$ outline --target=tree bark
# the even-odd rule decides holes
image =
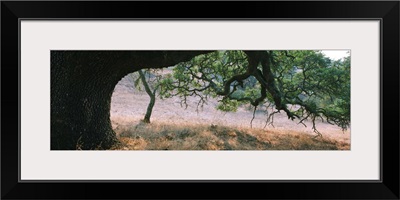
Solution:
[[[189,60],[195,56],[206,53],[206,51],[51,51],[51,150],[94,149],[107,149],[119,142],[111,126],[110,115],[110,107],[111,97],[115,86],[119,81],[123,77],[129,73],[145,68],[159,68],[171,66],[181,62]]]

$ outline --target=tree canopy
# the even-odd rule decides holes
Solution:
[[[350,126],[350,56],[336,62],[324,56],[320,51],[306,50],[237,51],[229,50],[227,51],[216,51],[206,54],[199,55],[188,61],[179,63],[172,68],[173,73],[165,75],[159,80],[160,96],[166,98],[173,96],[178,96],[182,98],[182,102],[187,108],[186,97],[191,96],[199,97],[198,107],[206,103],[208,98],[220,98],[217,108],[223,111],[236,111],[239,105],[246,104],[252,105],[255,111],[259,106],[264,105],[274,110],[266,117],[266,125],[272,123],[273,115],[279,112],[284,112],[292,120],[297,119],[300,124],[309,119],[313,124],[313,130],[320,135],[315,125],[316,120],[319,119],[338,126],[345,130]]]

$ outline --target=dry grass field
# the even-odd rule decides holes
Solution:
[[[294,121],[288,120],[285,114],[276,114],[274,118],[274,126],[265,126],[265,110],[257,110],[251,129],[250,124],[253,113],[245,106],[240,107],[237,112],[222,112],[215,109],[218,99],[209,99],[208,104],[196,111],[197,99],[193,98],[188,99],[188,108],[181,107],[180,98],[157,99],[153,111],[150,125],[142,122],[149,100],[148,94],[134,88],[131,77],[127,76],[120,81],[115,88],[112,98],[110,116],[113,128],[122,143],[112,149],[117,150],[350,150],[350,130],[343,132],[339,127],[318,121],[317,127],[324,137],[316,137],[310,122],[306,122],[307,127]]]

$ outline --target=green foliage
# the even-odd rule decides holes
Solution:
[[[289,103],[303,106],[298,112],[298,115],[324,118],[330,123],[336,124],[344,129],[346,129],[350,122],[350,57],[337,61],[332,61],[328,58],[324,57],[320,52],[310,51],[290,51],[291,56],[296,57],[293,59],[284,59],[285,52],[274,52],[276,62],[279,67],[275,69],[276,77],[279,87],[285,96],[285,98]],[[301,95],[303,99],[299,98]]]
[[[159,86],[160,84],[160,89],[159,96],[162,98],[168,98],[172,97],[170,91],[174,89],[173,86],[173,79],[170,75],[160,80]]]
[[[246,91],[242,90],[237,90],[230,95],[230,96],[235,99],[240,99],[246,97]]]
[[[263,104],[273,105],[276,111],[284,110],[290,118],[297,118],[301,121],[309,119],[313,121],[320,118],[346,129],[350,123],[350,57],[337,61],[333,61],[323,55],[320,51],[304,50],[296,50],[256,51],[259,53],[228,50],[230,51],[218,51],[198,56],[187,62],[180,63],[173,67],[172,74],[168,74],[159,80],[160,90],[159,94],[163,99],[178,95],[186,105],[186,97],[191,96],[198,97],[200,106],[206,102],[208,97],[217,98],[223,97],[217,105],[217,109],[228,112],[236,111],[239,105],[251,103],[254,107]],[[255,70],[251,71],[250,56],[258,62]],[[288,110],[286,105],[299,105],[300,109],[293,111]]]
[[[225,112],[236,112],[238,108],[239,104],[236,100],[232,100],[225,99],[221,100],[217,106],[217,109]]]
[[[190,61],[181,63],[177,65],[173,68],[173,73],[174,83],[172,83],[162,92],[162,96],[165,97],[167,93],[173,93],[173,96],[180,96],[184,98],[186,96],[197,96],[201,99],[203,97],[207,98],[209,97],[216,98],[219,96],[216,88],[222,88],[227,80],[234,75],[242,73],[246,71],[247,61],[245,54],[241,51],[215,51],[215,52],[198,56]],[[228,111],[237,110],[230,108],[236,103],[228,101],[231,99],[226,99],[221,105],[217,106],[217,109]],[[243,92],[236,91],[231,95],[241,97],[245,92],[242,87]],[[169,90],[174,87],[173,91]]]

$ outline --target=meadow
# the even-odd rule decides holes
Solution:
[[[114,90],[111,103],[110,119],[113,127],[121,143],[111,149],[118,150],[350,150],[350,130],[342,131],[341,128],[321,121],[317,122],[316,127],[323,137],[316,137],[316,133],[312,129],[312,123],[306,121],[304,125],[288,119],[286,115],[279,113],[274,115],[273,125],[266,125],[266,113],[271,111],[264,107],[259,108],[255,113],[251,126],[250,122],[253,117],[253,111],[249,106],[243,105],[235,112],[223,112],[215,109],[219,99],[209,99],[203,107],[197,107],[198,99],[191,97],[187,98],[188,108],[181,104],[181,99],[177,97],[162,99],[157,98],[153,111],[150,124],[142,122],[149,100],[148,94],[134,87],[132,78],[128,75],[117,84]]]

